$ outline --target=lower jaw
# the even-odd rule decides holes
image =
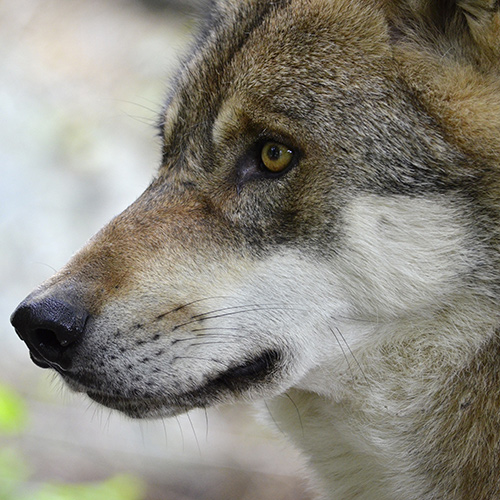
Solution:
[[[189,407],[182,408],[175,405],[168,405],[157,399],[128,399],[123,397],[113,396],[87,391],[87,395],[94,401],[106,407],[119,411],[132,418],[142,419],[147,418],[161,418],[173,416],[188,411]]]
[[[196,389],[183,393],[164,396],[145,395],[131,398],[88,389],[82,390],[93,400],[102,405],[119,411],[133,418],[160,418],[174,416],[188,411],[195,408],[205,408],[223,402],[233,401],[251,393],[253,389],[267,385],[267,379],[276,369],[281,359],[280,353],[276,351],[266,351],[242,364],[228,370],[209,380],[203,385]],[[75,390],[81,390],[81,386]]]

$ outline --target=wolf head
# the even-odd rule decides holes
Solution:
[[[182,64],[161,117],[164,156],[155,178],[138,200],[104,227],[65,267],[24,300],[11,319],[36,364],[59,372],[70,387],[134,417],[158,417],[241,398],[273,397],[295,388],[340,400],[373,375],[370,368],[386,346],[440,345],[477,347],[497,321],[499,290],[500,141],[499,22],[498,4],[492,1],[414,1],[300,0],[214,2],[191,52]],[[472,327],[453,341],[454,324],[467,324],[466,315]]]

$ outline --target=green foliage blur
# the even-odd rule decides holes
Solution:
[[[105,481],[85,484],[65,484],[52,482],[42,483],[30,482],[30,472],[29,465],[25,457],[13,447],[5,446],[0,449],[0,500],[140,500],[144,498],[144,487],[139,479],[126,475],[118,475]],[[0,438],[17,435],[23,431],[27,424],[29,416],[25,402],[15,391],[0,383]]]

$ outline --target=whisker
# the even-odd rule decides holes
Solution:
[[[350,353],[355,362],[362,374],[364,378],[367,383],[369,382],[367,377],[364,371],[363,370],[361,365],[354,354],[346,340],[339,328],[336,328],[336,329]]]
[[[139,427],[142,443],[143,448],[146,448],[145,434],[144,433],[143,421],[139,421]]]
[[[192,360],[203,361],[207,361],[217,363],[222,365],[226,368],[226,364],[223,362],[215,359],[198,357],[194,356],[175,356],[174,361],[178,360],[179,359],[183,359],[188,360],[188,359]]]
[[[278,430],[281,434],[285,435],[285,434],[271,412],[269,407],[267,401],[264,400],[264,403],[269,414],[274,424]]]
[[[195,336],[178,339],[173,339],[171,342],[172,345],[180,342],[193,341],[200,340],[200,338],[224,338],[222,339],[229,338],[243,338],[243,336],[242,335],[230,334],[220,334],[210,333],[202,336],[198,335]]]
[[[352,374],[352,370],[351,365],[347,356],[347,354],[338,337],[334,330],[330,327],[329,328],[330,330],[334,336],[336,341],[340,348],[348,366],[348,369]]]
[[[284,394],[290,401],[294,407],[298,417],[302,433],[302,437],[305,437],[304,428],[302,418],[298,407],[294,400],[293,400],[289,394],[285,392]]]
[[[44,262],[40,262],[36,261],[33,263],[38,264],[47,267],[53,271],[55,273],[58,271],[52,266]]]
[[[212,314],[231,310],[239,309],[258,308],[264,307],[267,305],[255,304],[245,304],[247,305],[242,305],[228,306],[223,308],[212,310],[207,312],[194,315],[192,318],[193,319]]]
[[[164,420],[162,417],[161,422],[163,428],[165,443],[165,448],[168,448],[168,435],[166,426],[165,419]]]
[[[158,111],[157,109],[154,109],[147,106],[138,102],[129,100],[121,99],[112,99],[114,102],[132,105],[136,107],[141,108],[152,113],[156,116]],[[152,101],[144,98],[140,98],[151,104],[155,105],[157,104]]]
[[[108,415],[106,419],[106,421],[104,425],[105,430],[109,432],[112,415],[111,409],[109,412],[108,410]],[[142,433],[142,427],[141,429],[141,435]]]
[[[125,112],[124,114],[129,118],[138,121],[138,122],[148,126],[153,127],[156,125],[156,119],[153,117],[146,117],[137,115],[133,115],[129,113]]]
[[[255,308],[242,310],[243,311],[234,311],[220,315],[207,316],[200,319],[212,319],[225,316],[230,315],[249,312],[262,311],[300,311],[304,312],[305,311],[290,307],[274,307],[256,306]],[[211,312],[206,314],[213,314]]]
[[[216,331],[222,330],[223,331],[240,331],[240,328],[236,327],[205,327],[203,328],[195,328],[191,330],[192,333],[196,332],[211,331],[215,330]],[[237,336],[242,338],[242,335]],[[207,334],[207,336],[211,335],[212,334]],[[228,334],[223,334],[226,335]],[[232,335],[235,336],[237,335]]]
[[[212,311],[208,313],[200,314],[194,316],[188,321],[177,325],[173,327],[172,332],[179,328],[199,321],[206,320],[214,319],[240,314],[252,312],[263,311],[284,311],[289,310],[296,311],[298,310],[294,308],[272,307],[254,307],[256,308],[247,309],[236,311],[232,311],[221,314],[211,314],[217,311]]]
[[[201,448],[199,442],[194,425],[193,424],[190,414],[189,413],[189,412],[185,414],[188,420],[194,436],[198,451],[200,457],[200,459],[202,455]]]
[[[182,452],[185,453],[185,441],[184,434],[180,420],[178,416],[176,414],[175,418],[180,432],[182,445]]]
[[[204,407],[205,419],[206,430],[205,437],[206,442],[208,442],[209,438],[209,419],[208,412],[206,407]]]
[[[213,297],[209,297],[198,299],[182,305],[176,307],[166,312],[161,314],[156,317],[157,320],[163,319],[166,316],[183,309],[192,305],[198,303],[205,301],[210,300],[221,298],[231,298],[228,296],[215,296]]]
[[[200,346],[213,345],[217,345],[223,344],[227,345],[229,343],[226,341],[215,341],[211,342],[199,342],[190,344],[189,347],[194,346]]]

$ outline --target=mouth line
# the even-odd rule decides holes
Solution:
[[[182,413],[194,408],[204,408],[224,401],[226,394],[240,395],[255,386],[261,385],[275,373],[282,358],[281,352],[275,350],[268,350],[263,353],[208,380],[197,388],[192,390],[175,394],[167,394],[163,395],[146,393],[130,396],[110,393],[92,388],[86,388],[82,390],[93,400],[105,406],[122,412],[133,418],[143,418],[151,416],[171,416]]]

